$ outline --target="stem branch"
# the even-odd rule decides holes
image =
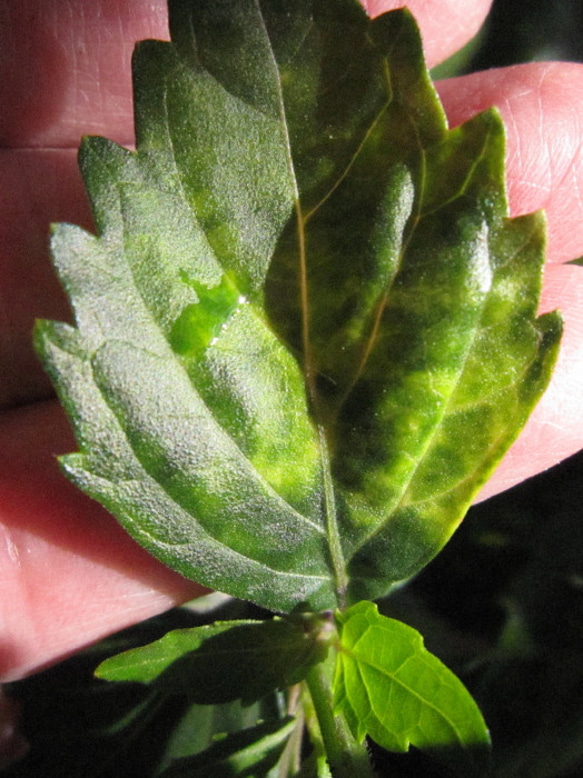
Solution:
[[[334,716],[333,705],[332,680],[334,668],[335,652],[331,650],[327,659],[311,668],[306,680],[321,734],[321,739],[331,771],[335,778],[374,778],[374,773],[365,746],[354,739],[343,716]]]

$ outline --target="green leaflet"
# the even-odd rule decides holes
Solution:
[[[200,648],[207,639],[218,636],[230,630],[260,623],[249,620],[233,620],[196,627],[171,630],[162,637],[149,644],[121,652],[101,662],[95,672],[96,677],[112,681],[124,681],[144,683],[150,683],[158,678],[176,661]]]
[[[79,158],[98,228],[96,237],[68,224],[56,227],[52,240],[53,260],[75,310],[75,326],[41,321],[35,341],[74,425],[80,452],[61,458],[67,476],[110,509],[140,543],[173,568],[212,587],[283,612],[306,600],[314,610],[386,593],[393,583],[416,573],[439,551],[519,430],[548,382],[562,326],[556,314],[536,318],[545,230],[541,215],[508,220],[503,181],[504,137],[499,116],[491,111],[450,132],[423,63],[417,29],[406,10],[369,21],[355,0],[176,0],[170,3],[172,44],[149,40],[138,45],[134,59],[137,153],[100,138],[85,139]]]
[[[172,631],[153,643],[119,654],[104,661],[96,671],[96,676],[112,681],[135,681],[152,684],[166,694],[186,694],[192,702],[203,705],[228,702],[240,699],[245,706],[259,700],[275,690],[289,687],[303,680],[311,666],[322,661],[328,652],[328,639],[331,633],[328,622],[320,615],[298,615],[266,621],[220,622],[211,625]]]
[[[227,736],[195,756],[174,760],[168,768],[161,773],[162,778],[189,778],[194,775],[200,778],[232,778],[236,776],[247,776],[251,778],[268,775],[268,771],[275,766],[296,724],[294,718],[282,721],[266,722],[253,727]]]
[[[360,741],[367,734],[389,751],[408,751],[410,743],[422,750],[430,749],[443,758],[459,759],[465,754],[465,776],[475,769],[481,774],[488,758],[489,734],[478,707],[457,677],[424,648],[421,635],[411,627],[379,614],[375,604],[363,601],[337,616],[340,635],[334,689],[336,711],[344,715],[355,737]]]

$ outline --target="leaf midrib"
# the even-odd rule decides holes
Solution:
[[[288,127],[283,89],[280,72],[259,0],[255,0],[269,49],[274,75],[276,80],[279,108],[279,114],[285,146],[285,152],[294,194],[294,209],[299,250],[300,300],[302,320],[302,340],[306,386],[316,422],[324,491],[323,497],[326,532],[338,603],[343,606],[348,582],[347,569],[340,540],[340,535],[334,495],[334,487],[325,433],[320,421],[319,405],[311,354],[306,244],[305,239],[305,227],[307,219],[303,212]]]

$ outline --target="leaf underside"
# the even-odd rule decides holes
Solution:
[[[206,585],[283,612],[306,600],[314,610],[361,598],[375,598],[423,567],[447,541],[478,491],[521,428],[548,381],[562,327],[556,313],[536,318],[544,249],[544,220],[539,214],[508,220],[504,188],[504,131],[498,114],[491,110],[450,131],[425,68],[416,24],[406,10],[369,20],[355,0],[176,0],[170,2],[171,42],[140,42],[134,56],[137,152],[128,151],[102,138],[85,138],[79,160],[94,213],[96,237],[72,225],[57,225],[52,236],[53,261],[74,308],[75,325],[39,321],[35,342],[73,423],[80,451],[60,460],[68,477],[112,512],[135,539],[166,564]]]

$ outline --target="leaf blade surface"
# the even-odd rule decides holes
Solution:
[[[205,626],[173,631],[151,644],[124,652],[104,661],[95,672],[98,677],[113,681],[133,681],[150,684],[165,694],[186,694],[192,702],[200,705],[219,704],[240,699],[244,705],[250,705],[278,689],[283,689],[303,681],[311,666],[324,660],[328,650],[327,631],[321,628],[326,624],[318,616],[304,617],[299,615],[270,621],[220,622]]]
[[[380,615],[374,603],[360,602],[338,617],[340,635],[336,673],[334,682],[336,711],[344,715],[356,738],[362,740],[367,733],[378,743],[389,750],[403,752],[413,745],[423,750],[455,749],[466,754],[469,763],[486,755],[490,744],[489,734],[478,707],[460,681],[433,655],[424,648],[421,635],[407,625]]]
[[[72,302],[77,326],[39,323],[35,341],[74,425],[81,452],[61,459],[67,476],[111,510],[134,537],[165,563],[207,585],[282,612],[306,600],[315,610],[386,593],[394,583],[419,571],[443,546],[546,387],[556,354],[561,322],[555,313],[536,319],[544,241],[540,216],[508,220],[504,188],[504,136],[500,118],[492,111],[450,131],[422,59],[419,35],[410,14],[399,10],[371,22],[353,0],[236,2],[170,2],[172,42],[143,41],[134,56],[137,152],[130,152],[97,137],[84,141],[80,161],[98,229],[96,238],[67,224],[56,229],[51,242],[55,265]]]

